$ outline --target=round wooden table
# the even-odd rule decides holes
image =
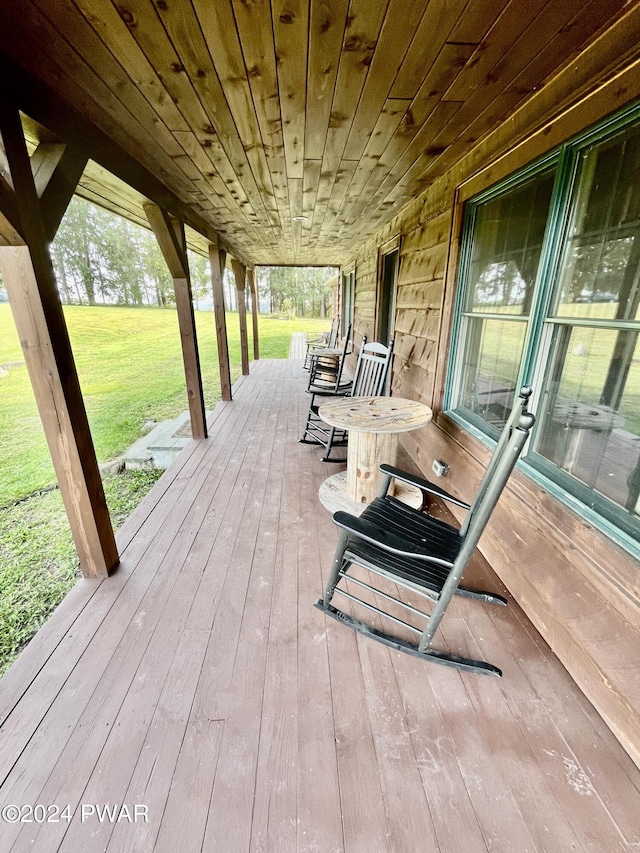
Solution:
[[[390,397],[347,397],[329,401],[319,407],[319,417],[331,426],[348,431],[346,490],[347,496],[350,500],[362,505],[370,503],[379,491],[379,464],[386,463],[392,465],[396,464],[399,433],[413,430],[428,424],[432,417],[432,410],[424,404],[409,399]]]

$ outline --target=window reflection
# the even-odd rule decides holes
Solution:
[[[467,339],[461,404],[467,409],[498,428],[503,426],[512,407],[523,348],[525,324],[493,319],[475,318],[469,321],[470,332]]]
[[[538,452],[589,488],[631,512],[637,514],[640,486],[640,375],[639,328],[623,325],[640,317],[640,194],[636,191],[640,180],[640,133],[637,129],[589,149],[581,155],[577,185],[553,316],[548,321],[553,333],[549,379],[545,393],[545,415],[538,434]],[[573,320],[569,325],[555,324],[556,318]]]
[[[555,328],[550,376],[544,397],[542,426],[538,433],[536,450],[542,455],[589,488],[632,512],[638,512],[638,499],[640,491],[640,346],[637,331],[620,332],[586,327],[559,326]]]
[[[460,389],[460,405],[499,428],[505,423],[512,405],[517,383],[528,317],[533,296],[554,180],[553,172],[542,172],[528,182],[476,207],[473,240],[469,265],[470,286],[467,291],[464,325],[465,346]],[[502,319],[484,317],[488,314],[500,315]]]
[[[556,316],[595,319],[640,320],[640,194],[637,190],[640,180],[640,135],[636,130],[635,134],[593,148],[582,155],[578,193],[573,209],[572,222],[564,256],[563,269],[555,311]]]
[[[553,173],[545,173],[522,185],[478,207],[474,231],[474,238],[470,268],[469,311],[525,315],[529,313],[540,257],[554,178]]]
[[[536,392],[537,429],[525,455],[529,464],[622,531],[638,538],[640,521],[640,122],[597,142],[571,143],[559,151],[556,165],[532,177],[530,171],[517,186],[511,178],[506,189],[472,202],[464,244],[466,263],[462,270],[463,297],[456,327],[454,406],[474,423],[498,428],[504,423],[526,365],[526,379],[532,381]],[[555,185],[557,191],[551,216],[551,197]]]

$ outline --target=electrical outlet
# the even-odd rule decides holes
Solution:
[[[445,462],[438,460],[434,460],[432,465],[432,469],[436,476],[440,477],[447,476],[449,472],[449,466]]]

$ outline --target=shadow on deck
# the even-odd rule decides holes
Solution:
[[[461,673],[397,653],[350,632],[313,609],[336,542],[335,527],[316,499],[319,485],[335,468],[319,461],[319,449],[297,443],[306,402],[300,361],[257,362],[236,387],[234,403],[220,403],[212,414],[208,441],[190,443],[117,535],[123,562],[115,575],[106,581],[81,580],[0,683],[0,805],[51,806],[45,822],[11,822],[11,811],[0,820],[1,851],[137,851],[224,851],[416,853],[424,851],[603,851],[639,849],[640,774],[521,611],[457,600],[447,614],[439,642],[497,663],[505,672],[502,681]],[[128,807],[100,820],[96,810],[108,804]],[[492,572],[479,557],[472,568],[477,580]],[[482,582],[499,591],[500,583],[493,575]]]

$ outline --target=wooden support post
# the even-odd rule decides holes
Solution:
[[[223,277],[226,258],[226,252],[217,245],[210,244],[209,251],[212,284],[214,312],[222,401],[231,401],[232,397],[230,368],[223,283]]]
[[[207,438],[207,432],[205,408],[194,314],[193,309],[190,279],[186,277],[173,279],[180,333],[188,398],[192,436],[196,439]]]
[[[45,218],[35,185],[18,111],[14,106],[0,101],[0,131],[10,177],[2,189],[10,193],[10,203],[0,217],[4,224],[0,249],[0,267],[18,332],[83,574],[87,577],[106,576],[119,562],[116,545],[63,312],[57,290],[49,252]],[[71,187],[65,205],[59,201],[57,210],[68,204],[73,191]],[[15,229],[13,244],[7,222]]]
[[[156,205],[150,203],[144,205],[145,212],[173,279],[181,340],[192,435],[196,439],[207,438],[207,432],[203,390],[189,270],[183,224],[171,218]]]
[[[254,360],[259,360],[259,347],[258,324],[258,309],[259,307],[256,287],[255,274],[253,269],[247,269],[247,276],[252,299],[252,319],[253,341]]]
[[[232,264],[237,291],[241,349],[242,369],[242,375],[249,375],[248,343],[246,309],[245,292],[246,266],[235,259],[232,259]]]

